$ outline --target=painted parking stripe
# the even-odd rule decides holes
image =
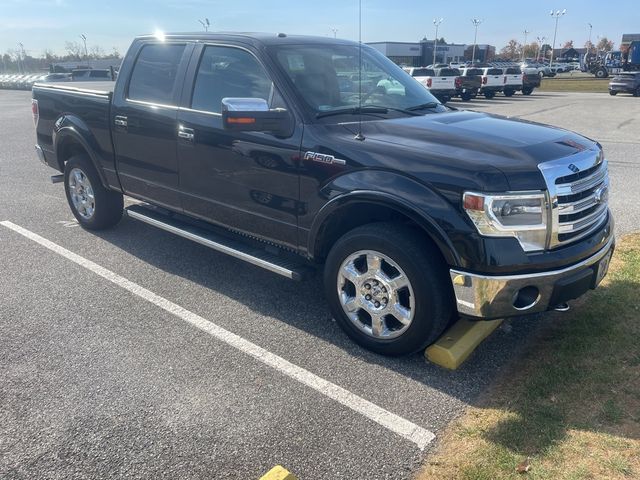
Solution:
[[[414,443],[422,450],[436,437],[433,433],[365,399],[294,364],[176,304],[109,270],[42,237],[24,228],[9,221],[1,221],[1,225],[29,239],[104,278],[114,284],[161,308],[206,333],[267,365],[281,373],[290,377],[379,424],[394,433]]]

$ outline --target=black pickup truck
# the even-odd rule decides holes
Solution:
[[[53,176],[54,181],[63,181],[70,209],[84,229],[102,229],[116,226],[123,214],[296,280],[323,264],[325,293],[334,317],[356,342],[381,354],[398,355],[415,351],[434,341],[455,318],[494,319],[555,309],[596,287],[605,274],[614,245],[613,221],[606,203],[609,181],[606,159],[598,143],[574,133],[533,123],[444,107],[421,85],[376,50],[348,41],[277,34],[209,34],[139,36],[128,51],[116,83],[35,85],[32,104],[40,161],[65,174]],[[139,200],[124,210],[123,195]]]

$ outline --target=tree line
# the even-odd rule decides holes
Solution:
[[[501,59],[517,59],[522,58],[524,49],[524,58],[548,58],[552,49],[551,44],[541,44],[534,42],[523,45],[515,39],[511,39],[500,51],[497,57]],[[589,41],[585,42],[584,47],[590,51],[594,50],[601,51],[609,51],[614,49],[614,42],[605,37],[601,37],[596,45]],[[576,48],[572,39],[563,44],[562,49]]]
[[[84,45],[79,42],[65,42],[65,53],[61,55],[53,52],[52,50],[46,49],[38,56],[33,56],[21,48],[8,49],[5,53],[0,56],[0,71],[3,73],[36,73],[42,71],[48,71],[51,64],[76,61],[80,64],[94,60],[121,60],[121,55],[119,51],[115,46],[109,53],[103,47],[96,45],[88,47],[86,51]]]

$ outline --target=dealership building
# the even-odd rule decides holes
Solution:
[[[416,67],[429,65],[433,63],[434,41],[425,38],[419,42],[371,42],[367,44],[384,54],[395,63],[402,66],[411,66]],[[436,43],[436,63],[446,63],[470,61],[473,54],[473,45]],[[481,62],[487,62],[492,60],[495,55],[495,47],[486,44],[482,45],[476,45],[475,60]]]

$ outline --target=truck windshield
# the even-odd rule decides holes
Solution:
[[[431,105],[438,102],[426,89],[409,75],[379,52],[369,47],[362,47],[362,72],[359,71],[359,49],[357,45],[322,44],[324,45],[287,45],[271,47],[271,53],[289,78],[298,94],[316,114],[338,110],[352,113],[363,111],[358,109],[361,90],[363,107],[370,105],[394,112],[424,105]],[[435,111],[445,111],[446,108],[438,104]]]

